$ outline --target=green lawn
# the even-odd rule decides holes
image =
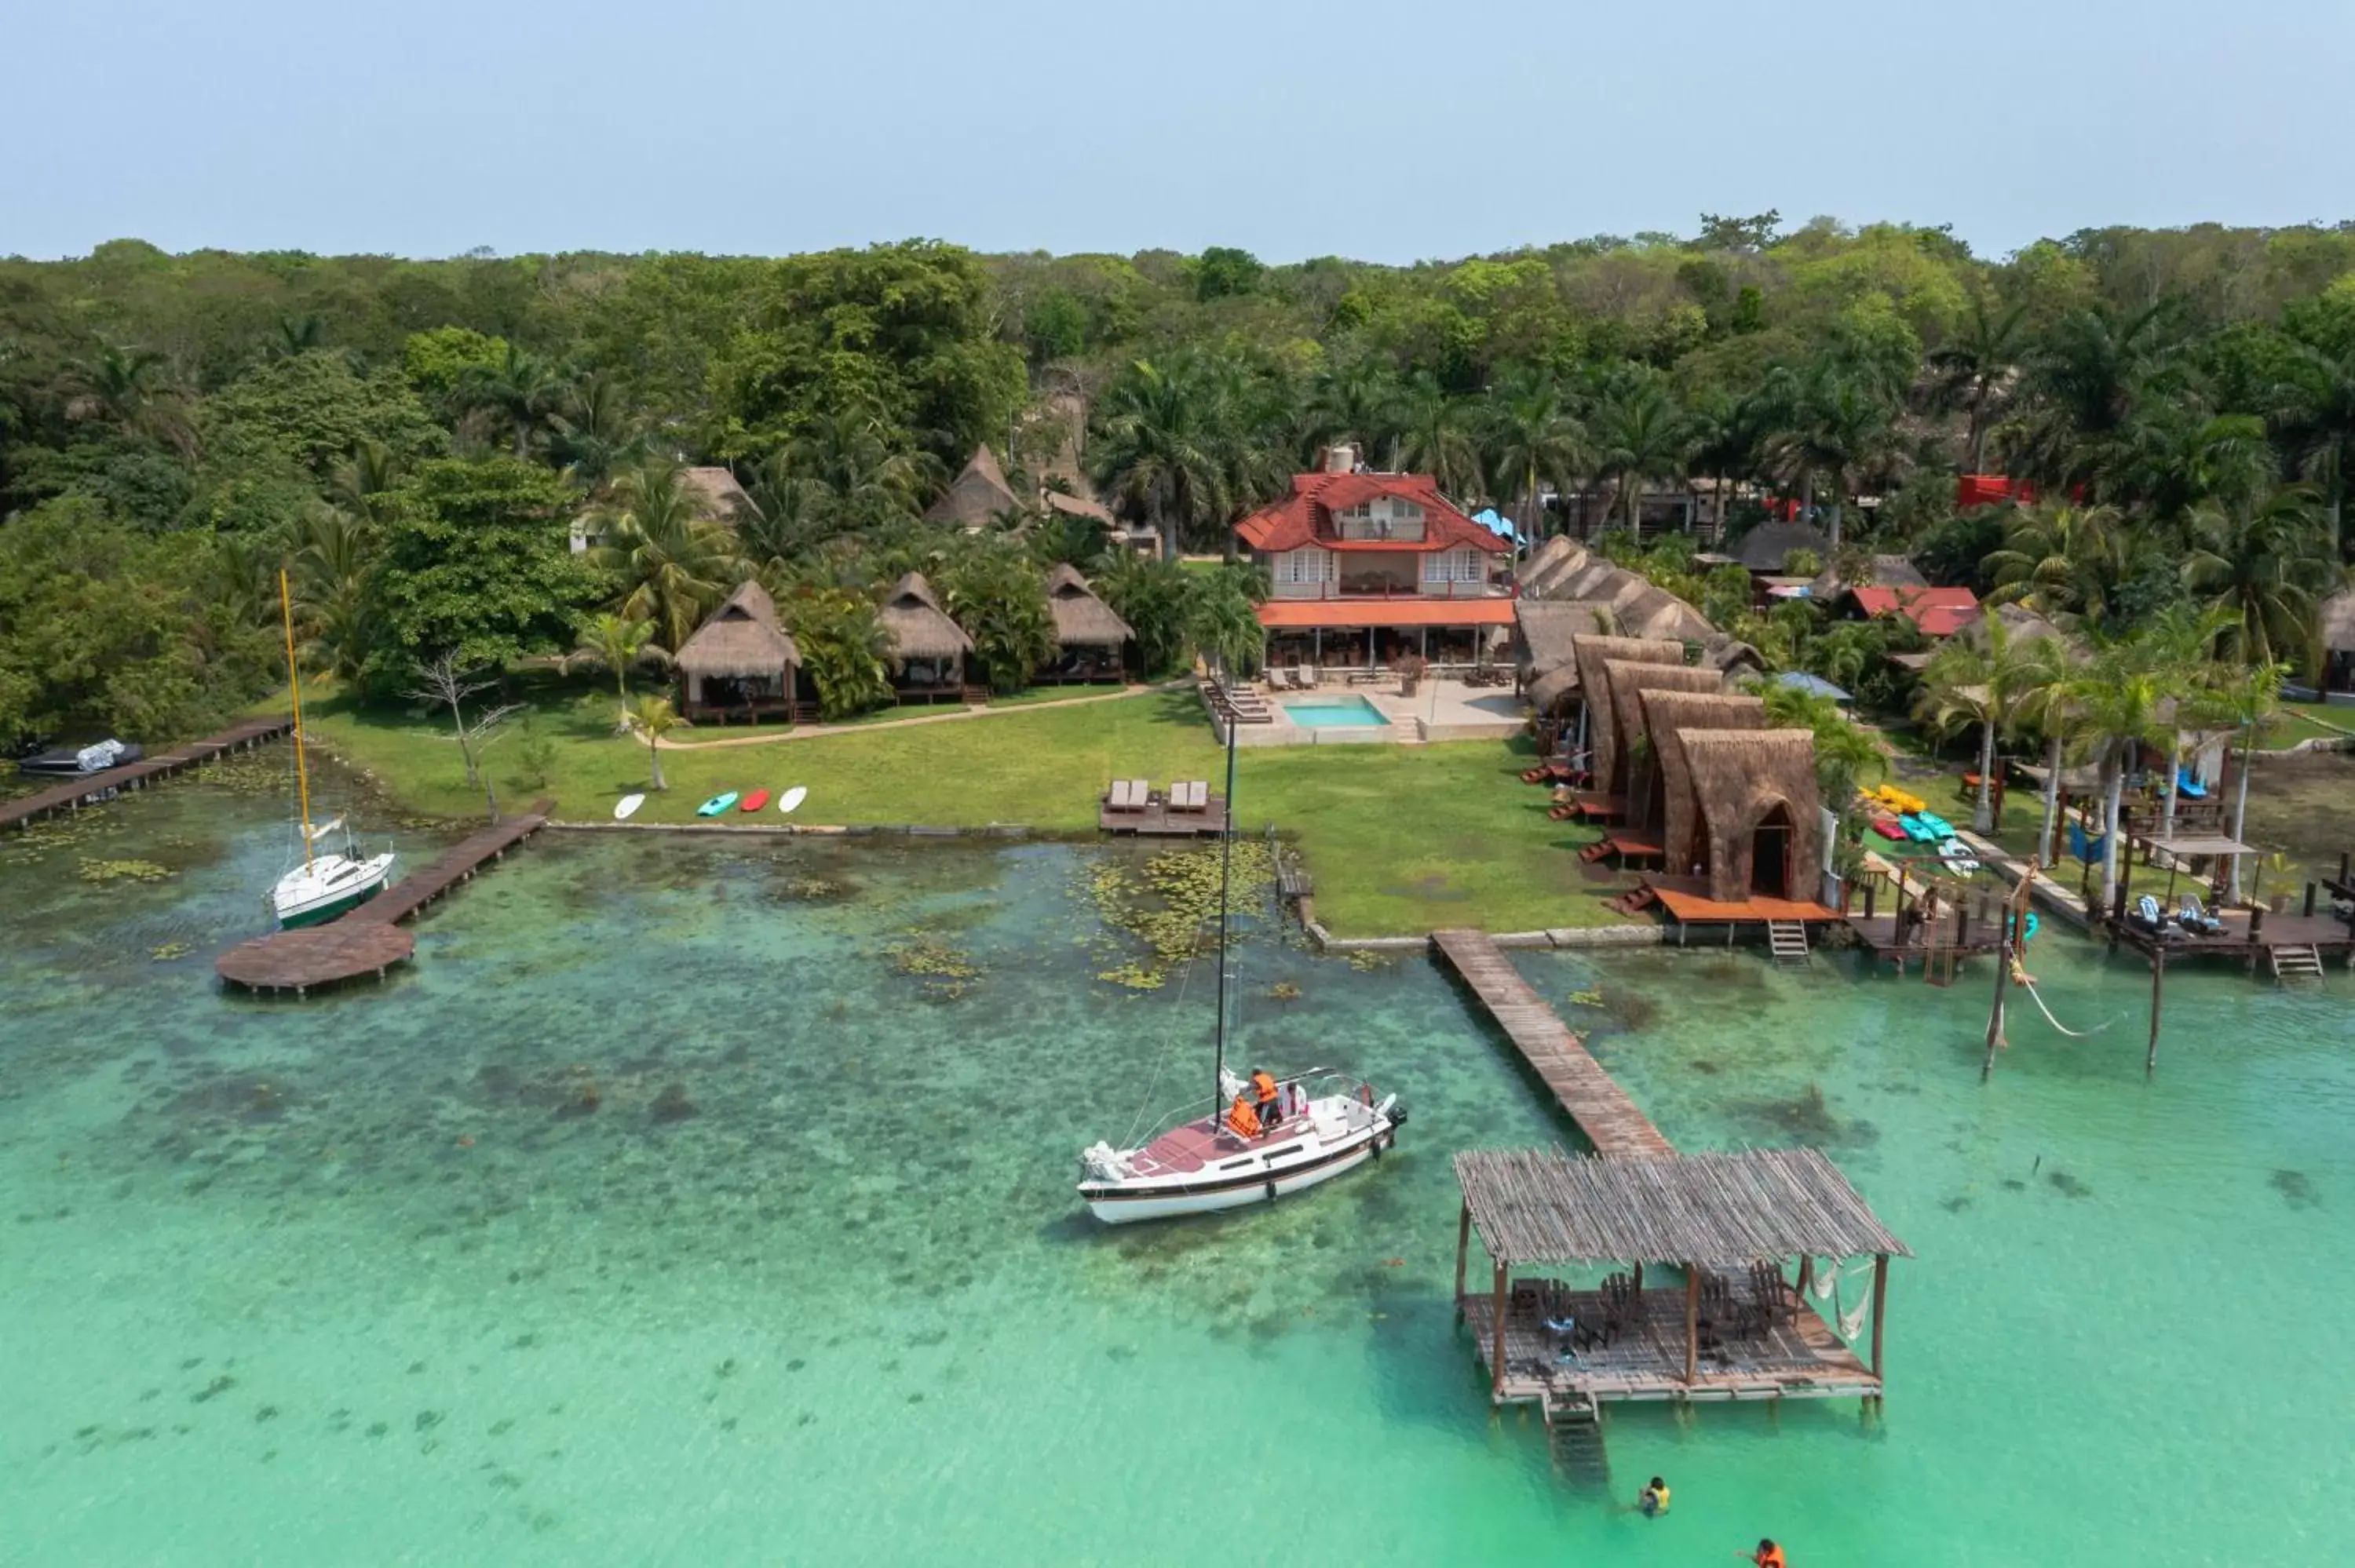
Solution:
[[[2259,747],[2265,749],[2286,749],[2305,740],[2319,737],[2339,737],[2355,729],[2355,709],[2316,704],[2283,704],[2279,719],[2265,731]]]
[[[1296,839],[1316,881],[1319,919],[1341,935],[1413,934],[1450,924],[1503,930],[1611,922],[1600,902],[1614,887],[1590,879],[1573,852],[1593,835],[1548,820],[1545,791],[1518,781],[1530,756],[1526,743],[1486,741],[1428,747],[1362,746],[1243,749],[1240,823],[1254,831],[1272,821]],[[667,790],[650,797],[636,821],[691,822],[697,803],[720,791],[809,788],[797,822],[973,826],[999,821],[1083,836],[1095,831],[1099,796],[1114,777],[1219,779],[1222,758],[1192,693],[1164,692],[1069,707],[663,755]],[[620,795],[647,787],[646,747],[612,734],[615,700],[610,689],[550,679],[521,679],[516,693],[530,705],[487,754],[503,805],[553,793],[559,818],[602,820]],[[406,707],[375,708],[329,697],[311,708],[312,733],[350,764],[370,770],[408,807],[435,815],[473,816],[484,810],[444,726]],[[529,776],[527,733],[544,738],[550,753],[545,780]]]

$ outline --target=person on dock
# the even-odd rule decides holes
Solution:
[[[1256,1100],[1256,1115],[1262,1126],[1272,1132],[1283,1119],[1278,1086],[1273,1076],[1261,1068],[1254,1068],[1251,1074],[1250,1084]]]
[[[1246,1139],[1256,1139],[1262,1132],[1262,1124],[1249,1099],[1238,1094],[1226,1118],[1228,1127],[1240,1137]]]
[[[1661,1476],[1654,1476],[1639,1496],[1637,1510],[1647,1518],[1657,1518],[1668,1510],[1670,1500],[1670,1489]]]
[[[1736,1554],[1745,1557],[1758,1568],[1786,1568],[1785,1557],[1782,1549],[1771,1539],[1762,1538],[1754,1552]]]

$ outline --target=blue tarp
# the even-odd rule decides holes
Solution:
[[[1487,508],[1473,515],[1473,520],[1497,535],[1518,543],[1521,541],[1521,535],[1513,523],[1492,508]]]
[[[1845,703],[1850,700],[1850,694],[1817,675],[1802,671],[1790,671],[1775,675],[1774,680],[1777,684],[1801,690],[1813,694],[1828,697],[1837,703]]]

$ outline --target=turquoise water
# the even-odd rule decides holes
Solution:
[[[1293,723],[1307,727],[1385,726],[1389,721],[1380,710],[1361,694],[1309,700],[1284,701],[1282,705]]]
[[[1142,993],[1095,978],[1135,956],[1088,902],[1095,847],[549,833],[436,910],[400,979],[296,1007],[218,994],[209,959],[252,928],[284,837],[267,804],[186,784],[112,810],[97,839],[36,853],[0,840],[0,970],[10,1022],[0,1054],[0,1556],[41,1563],[1156,1563],[1194,1539],[1236,1563],[1716,1562],[1768,1531],[1801,1563],[2307,1563],[2355,1529],[2355,1467],[2338,1327],[2355,1262],[2346,977],[2323,996],[2283,995],[2238,976],[2171,973],[2158,1076],[2141,1076],[2147,976],[2042,942],[2035,965],[2074,1043],[2024,1017],[1992,1085],[1977,1078],[1985,990],[1871,978],[1826,959],[1805,977],[1702,950],[1588,962],[1538,954],[1525,969],[1680,1145],[1821,1143],[1921,1255],[1894,1271],[1885,1418],[1843,1404],[1622,1412],[1610,1421],[1611,1496],[1563,1485],[1532,1421],[1494,1416],[1447,1304],[1456,1224],[1449,1151],[1567,1137],[1447,982],[1421,959],[1362,970],[1255,936],[1241,950],[1246,1057],[1363,1069],[1405,1086],[1415,1114],[1397,1155],[1295,1203],[1225,1219],[1105,1232],[1073,1203],[1076,1148],[1124,1131],[1137,1108],[1199,1092],[1207,976]],[[160,884],[80,882],[85,858],[150,859],[177,873]],[[1616,1510],[1656,1470],[1676,1484],[1675,1513],[1650,1523]]]

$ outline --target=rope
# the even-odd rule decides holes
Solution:
[[[1178,1040],[1180,1021],[1184,1018],[1183,1004],[1199,954],[1199,948],[1188,955],[1172,1014],[1172,1022],[1165,1036],[1165,1043],[1156,1061],[1155,1072],[1134,1120],[1120,1143],[1121,1148],[1134,1148],[1138,1135],[1152,1116],[1158,1083],[1165,1073]]]
[[[2126,1015],[2122,1013],[2098,1025],[2093,1031],[2076,1032],[2060,1024],[2041,997],[2034,983],[2023,979],[2021,983],[2052,1028],[2069,1038],[2082,1039],[2106,1029]]]

